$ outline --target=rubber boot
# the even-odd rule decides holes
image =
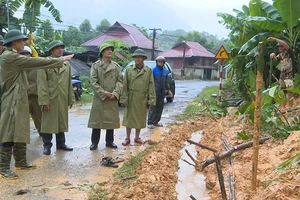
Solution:
[[[69,147],[65,144],[65,136],[64,132],[58,132],[60,133],[56,134],[56,145],[57,149],[63,150],[66,151],[73,151],[73,148]]]
[[[91,141],[92,143],[90,147],[90,150],[96,150],[98,148],[98,144],[100,139],[100,129],[92,129]]]
[[[51,154],[52,140],[52,136],[53,138],[52,134],[44,133],[42,133],[43,145],[44,148],[43,153],[45,155],[49,155]]]
[[[106,147],[115,148],[117,148],[117,146],[114,142],[114,131],[113,129],[109,129],[107,130],[106,131]]]
[[[18,178],[18,175],[11,171],[10,169],[10,165],[12,153],[12,146],[6,147],[5,147],[2,145],[1,144],[0,151],[0,177],[2,177],[9,180],[14,180]],[[3,144],[5,144],[4,142]]]
[[[26,143],[14,143],[13,150],[13,154],[15,161],[15,169],[18,170],[31,170],[36,169],[37,165],[33,164],[31,164],[27,163],[26,152]]]

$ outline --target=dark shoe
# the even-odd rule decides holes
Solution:
[[[18,178],[18,175],[13,172],[9,169],[2,169],[4,170],[0,170],[0,177],[2,177],[8,180],[14,180]]]
[[[97,144],[93,144],[90,146],[90,150],[95,150],[99,147],[98,146]]]
[[[66,146],[68,145],[65,145],[61,146],[57,146],[57,149],[67,151],[73,151],[73,148]]]
[[[43,154],[46,155],[50,155],[51,153],[51,148],[49,147],[44,147]]]
[[[113,143],[106,143],[106,147],[115,148],[116,150],[117,146],[117,145]]]
[[[15,169],[18,170],[33,170],[37,168],[37,165],[33,164],[27,164],[25,165],[19,166],[15,166]]]
[[[118,165],[112,162],[112,158],[110,157],[104,157],[100,163],[101,163],[101,165],[109,167],[118,168]]]

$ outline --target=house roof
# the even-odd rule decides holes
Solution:
[[[97,47],[107,40],[112,39],[117,39],[122,40],[127,44],[132,47],[136,47],[146,49],[152,49],[152,41],[142,34],[136,27],[118,22],[117,22],[109,28],[106,32],[82,44],[81,46],[93,46]]]
[[[178,43],[170,50],[163,52],[161,55],[167,58],[182,57],[183,57],[184,47],[184,46],[186,47],[185,52],[185,57],[189,58],[190,57],[215,57],[215,55],[207,50],[202,45],[197,42],[192,42],[189,41],[185,42],[180,42]]]
[[[90,67],[85,63],[80,60],[72,58],[69,62],[71,67],[71,71],[72,75],[79,76],[84,75],[86,76],[90,76]]]

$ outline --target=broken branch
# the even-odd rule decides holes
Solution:
[[[233,147],[229,150],[219,155],[220,160],[221,160],[231,155],[235,152],[249,148],[253,146],[253,141],[249,141],[249,142],[244,143]],[[215,162],[216,161],[215,158],[208,158],[202,163],[200,169],[201,167],[201,171],[202,170],[209,165]],[[266,137],[259,139],[259,144],[262,144],[267,140],[271,138],[270,136],[268,137]],[[191,144],[194,144],[200,147],[199,143],[195,143],[195,142]],[[191,143],[189,139],[188,142],[190,142]],[[209,146],[208,148],[210,148]]]

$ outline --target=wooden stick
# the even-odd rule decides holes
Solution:
[[[279,109],[275,107],[275,110],[279,112],[283,117],[285,120],[287,124],[287,125],[291,126],[290,125],[287,119],[284,115]]]
[[[249,142],[244,143],[233,147],[228,151],[221,153],[219,156],[221,160],[231,155],[235,152],[249,148],[253,146],[253,141],[249,141]],[[200,169],[202,170],[209,165],[215,162],[215,158],[209,158],[202,162]],[[264,137],[259,140],[259,143],[262,144],[267,140],[271,138],[272,137]]]
[[[192,163],[191,163],[188,161],[184,159],[183,160],[183,161],[192,166],[196,167],[196,165]]]
[[[289,109],[283,111],[279,111],[283,114],[284,114],[288,112],[293,112],[291,111],[299,110],[300,108],[300,107],[297,107]]]
[[[213,119],[213,120],[217,122],[217,120],[214,115],[211,111],[208,105],[205,100],[206,99],[202,99],[203,104],[205,105]]]
[[[216,166],[217,170],[218,178],[220,186],[222,197],[223,200],[227,200],[227,198],[224,182],[224,177],[223,177],[221,165],[219,155],[215,154],[214,157],[216,162]]]
[[[186,148],[185,151],[187,154],[195,164],[198,164],[198,162],[190,153]]]
[[[191,140],[188,140],[186,141],[192,144],[196,145],[202,148],[209,150],[213,152],[217,152],[217,150],[202,144],[195,142]]]

